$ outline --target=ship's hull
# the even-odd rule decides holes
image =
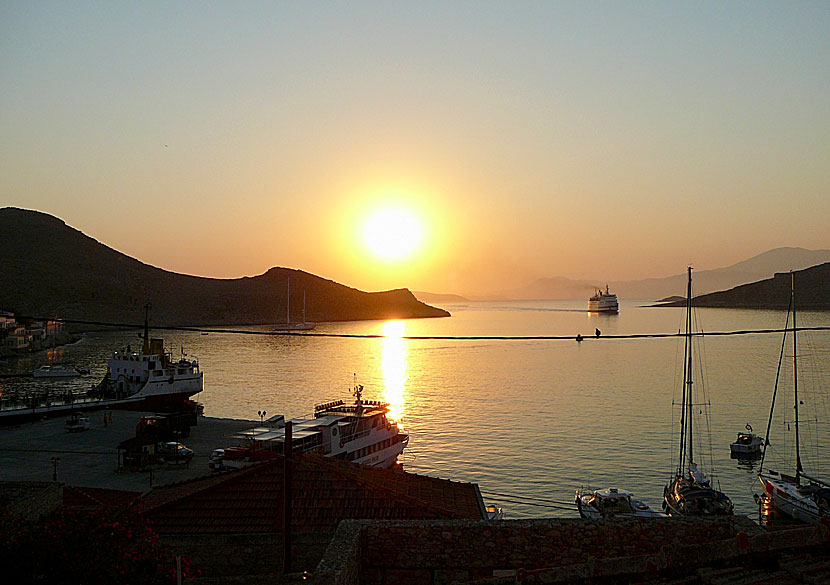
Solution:
[[[354,462],[359,464],[387,468],[393,467],[397,462],[398,456],[402,454],[408,442],[408,437],[406,440],[394,444],[382,450],[360,459],[355,459]]]
[[[812,498],[799,492],[799,488],[796,484],[768,476],[759,476],[765,493],[770,499],[774,508],[785,515],[800,521],[810,523],[818,523],[822,517],[828,517],[827,512],[822,510]]]
[[[663,507],[666,513],[672,516],[688,517],[693,516],[720,516],[733,514],[733,506],[729,498],[722,493],[707,486],[701,486],[685,478],[678,478],[665,488]]]
[[[619,307],[618,302],[590,301],[588,303],[588,312],[607,313],[619,313]]]
[[[161,412],[178,409],[191,397],[202,390],[202,375],[200,373],[190,377],[177,379],[172,382],[149,382],[139,391],[132,395],[123,397],[113,396],[94,397],[89,395],[78,396],[68,401],[62,396],[48,402],[29,407],[5,408],[0,409],[0,425],[18,424],[44,418],[66,415],[76,411],[92,411],[104,409],[137,410],[156,411]]]

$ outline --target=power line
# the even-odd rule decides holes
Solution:
[[[565,506],[569,509],[572,508],[573,504],[569,502],[564,502],[556,500],[513,494],[506,494],[481,490],[482,495],[527,500],[549,504],[554,504],[560,506]]]
[[[377,339],[432,340],[455,341],[495,340],[512,341],[545,340],[553,341],[557,340],[574,341],[578,335],[545,335],[495,336],[491,335],[457,336],[428,335],[422,336],[394,336],[379,334],[328,333],[310,332],[256,331],[241,329],[219,329],[207,327],[175,326],[153,326],[155,330],[224,334],[267,336],[282,336],[328,338]],[[596,336],[589,334],[579,336],[580,341],[592,341],[614,339],[655,339],[685,337],[685,333],[669,333],[607,334]],[[71,324],[112,327],[124,329],[142,329],[144,324],[134,324],[39,317],[20,316],[19,319],[48,320]],[[702,332],[691,333],[696,337],[734,336],[768,334],[779,334],[793,331],[793,328],[774,329],[766,329]],[[795,331],[830,331],[830,326],[813,326],[811,327],[798,327]]]

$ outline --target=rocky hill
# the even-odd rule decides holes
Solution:
[[[790,272],[785,273],[776,273],[773,278],[739,286],[726,291],[717,292],[694,297],[694,307],[769,309],[786,309],[789,301],[791,283]],[[797,310],[830,310],[830,262],[794,272],[795,297]],[[685,306],[685,300],[668,303],[659,306]]]
[[[0,308],[31,316],[56,316],[60,318],[119,323],[137,323],[143,320],[143,305],[152,304],[152,323],[156,326],[194,326],[274,323],[285,311],[287,280],[290,276],[291,320],[300,320],[305,292],[307,320],[315,322],[399,318],[445,317],[449,312],[421,303],[406,289],[367,293],[302,271],[284,268],[272,268],[262,275],[235,279],[214,279],[178,274],[145,264],[108,247],[48,214],[14,208],[2,208],[0,214]]]
[[[504,292],[494,297],[504,299],[586,299],[597,288],[603,288],[607,282],[612,292],[625,299],[657,299],[685,293],[687,273],[683,272],[668,277],[623,281],[607,281],[600,279],[594,281],[574,280],[562,277],[556,277],[539,279],[522,288]],[[792,247],[783,247],[770,250],[751,258],[723,268],[695,271],[695,289],[701,294],[724,290],[743,284],[770,278],[777,272],[803,269],[830,261],[830,250],[810,250]]]

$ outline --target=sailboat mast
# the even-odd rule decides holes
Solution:
[[[795,425],[796,474],[796,484],[800,483],[800,476],[803,470],[800,454],[799,419],[798,375],[797,358],[797,334],[796,305],[794,295],[794,273],[791,271],[791,290],[793,321],[793,373],[794,395]]]
[[[693,450],[693,434],[692,413],[693,409],[692,388],[692,372],[693,368],[692,349],[693,342],[692,331],[692,267],[688,267],[687,302],[686,328],[687,342],[688,346],[685,382],[687,397],[687,441],[688,460],[690,464],[694,463]]]

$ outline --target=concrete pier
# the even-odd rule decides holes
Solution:
[[[0,481],[52,481],[55,474],[58,482],[81,487],[94,487],[145,492],[153,486],[163,485],[209,474],[208,458],[212,450],[238,444],[238,440],[232,437],[235,433],[255,426],[259,421],[199,417],[197,426],[192,427],[190,436],[180,441],[195,452],[191,462],[185,465],[160,464],[153,467],[151,471],[133,471],[119,470],[118,443],[135,436],[136,425],[141,417],[152,413],[111,410],[112,422],[104,424],[104,411],[89,412],[91,427],[88,431],[70,433],[65,429],[66,416],[8,427],[0,427]],[[56,465],[52,458],[60,458]]]

